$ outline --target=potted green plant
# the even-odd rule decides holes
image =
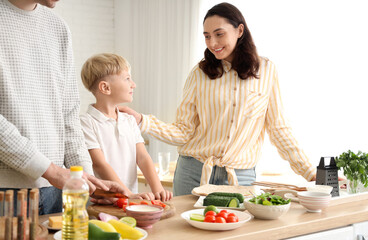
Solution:
[[[356,193],[360,192],[359,185],[362,184],[366,189],[368,186],[368,154],[360,151],[356,154],[350,150],[343,153],[338,157],[337,157],[335,161],[338,168],[343,170],[345,176],[348,180],[348,193]]]

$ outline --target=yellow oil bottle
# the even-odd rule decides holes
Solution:
[[[86,210],[86,204],[88,200],[89,196],[88,185],[84,179],[82,178],[83,174],[83,168],[79,166],[74,166],[70,168],[70,173],[71,177],[66,183],[63,189],[63,212],[62,235],[62,240],[70,240],[74,239],[83,240],[88,240],[88,214]]]

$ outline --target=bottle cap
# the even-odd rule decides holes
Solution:
[[[71,166],[70,171],[74,172],[83,171],[83,167],[81,166]]]

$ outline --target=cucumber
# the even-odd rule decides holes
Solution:
[[[190,220],[192,220],[202,222],[204,221],[205,216],[204,216],[200,214],[192,213],[190,216]]]
[[[229,202],[230,202],[231,198],[227,197],[215,196],[209,197],[207,196],[203,201],[203,206],[210,206],[208,205],[220,206],[224,207],[228,206]]]
[[[232,197],[236,197],[239,201],[239,202],[243,203],[244,201],[244,196],[242,194],[238,193],[234,193],[220,192],[215,192],[208,194],[207,198],[209,196],[219,196]]]
[[[229,203],[228,206],[228,207],[237,208],[239,207],[239,202],[238,198],[232,198]]]

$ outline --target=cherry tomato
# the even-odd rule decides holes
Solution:
[[[204,222],[214,223],[216,219],[217,218],[213,215],[209,215],[205,217]]]
[[[226,222],[229,223],[233,223],[238,222],[238,218],[235,216],[229,216],[226,218]]]
[[[224,209],[219,212],[220,213],[225,212],[223,213],[228,213],[228,211]]]
[[[149,203],[145,201],[141,201],[140,204],[143,205],[149,205]]]
[[[161,207],[165,208],[166,206],[167,205],[161,202],[160,205]]]
[[[221,212],[217,214],[216,217],[221,217],[225,219],[228,217],[228,213],[226,212]]]
[[[216,216],[216,212],[212,211],[207,211],[205,215],[206,216],[211,215]]]
[[[228,216],[229,217],[233,216],[233,218],[234,216],[237,221],[238,223],[238,216],[237,215],[233,213],[229,213]]]
[[[215,220],[216,223],[226,223],[226,222],[225,218],[221,217],[216,217]]]
[[[127,205],[128,203],[128,199],[124,198],[119,198],[116,203],[119,208],[123,208],[123,205]]]
[[[129,202],[129,206],[132,205],[140,205],[138,203],[134,202]]]

